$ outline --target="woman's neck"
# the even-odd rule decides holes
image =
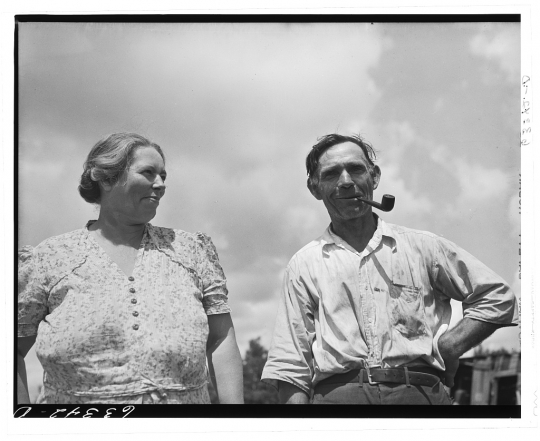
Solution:
[[[90,225],[89,230],[94,232],[103,239],[115,245],[120,245],[127,246],[138,249],[142,239],[146,225],[145,223],[139,224],[130,224],[114,217],[105,215],[101,211],[97,221]]]

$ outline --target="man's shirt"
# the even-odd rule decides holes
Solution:
[[[332,375],[363,367],[431,366],[444,371],[444,364],[436,346],[441,326],[450,324],[452,299],[462,302],[464,317],[506,326],[517,325],[516,298],[505,281],[471,255],[453,243],[432,233],[414,230],[386,223],[378,218],[377,228],[366,249],[359,253],[342,239],[333,233],[330,225],[322,236],[310,243],[293,256],[286,269],[273,338],[262,379],[271,383],[279,380],[291,383],[309,394],[311,390],[319,381]]]

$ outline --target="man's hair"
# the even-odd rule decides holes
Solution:
[[[322,154],[330,148],[341,143],[350,142],[359,146],[362,150],[368,161],[370,168],[372,168],[376,159],[376,153],[373,147],[359,135],[346,136],[337,134],[329,134],[318,139],[318,142],[312,148],[312,149],[306,158],[306,167],[309,180],[312,182],[317,179],[317,172]]]
[[[101,199],[101,191],[99,186],[99,182],[105,182],[115,185],[123,172],[128,170],[132,162],[134,153],[138,148],[145,147],[152,147],[160,154],[165,162],[165,157],[159,145],[140,135],[133,133],[114,133],[104,138],[94,145],[86,160],[78,189],[80,194],[86,202],[99,204]]]

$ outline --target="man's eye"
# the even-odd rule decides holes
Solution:
[[[166,180],[167,176],[165,175],[161,175],[161,178],[163,182]]]
[[[356,167],[352,167],[351,170],[352,173],[358,173],[362,174],[366,171],[364,167],[360,166]]]

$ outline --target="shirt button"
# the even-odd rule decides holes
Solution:
[[[132,304],[136,304],[137,303],[137,299],[133,298],[131,301]]]
[[[138,330],[139,329],[139,325],[138,324],[135,324],[134,326],[133,324],[133,328],[134,330]]]
[[[135,311],[131,314],[136,317],[140,314],[136,311]]]
[[[135,289],[133,288],[131,288],[130,287],[129,292],[134,293],[135,293]]]
[[[134,281],[134,277],[130,276],[128,278],[129,281]]]

